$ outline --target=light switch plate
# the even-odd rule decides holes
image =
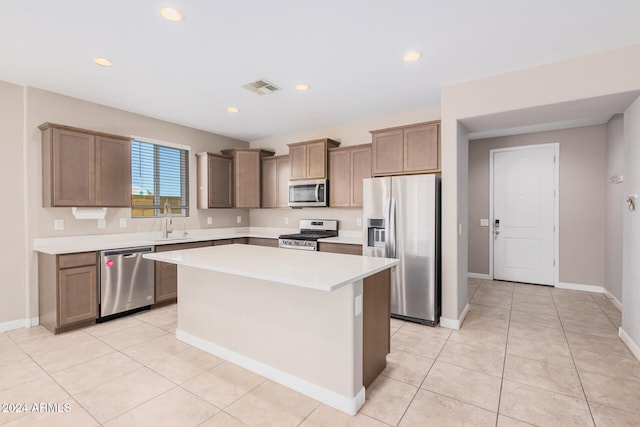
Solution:
[[[126,228],[127,226],[127,218],[120,218],[119,221],[120,228]]]
[[[237,216],[236,222],[239,224],[241,224],[242,220],[242,217],[241,216]]]
[[[207,224],[210,225],[212,224],[212,217],[208,216],[207,219]]]
[[[288,217],[284,217],[284,223],[285,225],[289,224],[289,219]]]
[[[489,226],[489,220],[487,219],[480,219],[480,226],[487,227]]]
[[[59,231],[65,230],[64,229],[64,220],[62,219],[56,219],[58,220],[54,220],[54,230]]]
[[[362,294],[360,294],[355,296],[354,305],[355,316],[361,315],[363,307],[362,306]]]
[[[357,226],[362,226],[362,218],[357,218],[356,223],[357,221]]]
[[[106,228],[106,220],[104,218],[100,218],[99,220],[98,218],[98,227],[99,229],[103,229]]]

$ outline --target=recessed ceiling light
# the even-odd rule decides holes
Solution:
[[[172,21],[180,21],[182,20],[182,16],[180,12],[175,9],[167,7],[160,9],[160,12],[161,16],[167,20]]]
[[[409,52],[403,55],[402,59],[406,62],[410,62],[415,61],[421,58],[421,56],[422,56],[420,52],[412,51],[413,52]]]
[[[297,84],[295,87],[296,90],[301,91],[305,91],[309,90],[310,86],[306,84]]]
[[[93,59],[94,63],[105,67],[109,67],[112,66],[112,62],[109,60],[105,58],[101,57],[94,57]]]
[[[227,111],[231,113],[236,113],[240,110],[236,107],[231,106],[227,108]]]

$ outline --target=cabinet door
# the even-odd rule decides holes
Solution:
[[[52,206],[71,206],[75,207],[88,206],[95,206],[96,199],[95,188],[95,136],[75,131],[59,129],[53,129],[52,152],[52,187],[53,193]]]
[[[96,160],[96,205],[108,207],[131,207],[131,154],[130,141],[102,136],[96,136],[95,148]]]
[[[290,163],[289,158],[290,157],[287,156],[276,159],[277,189],[276,200],[277,198],[277,207],[284,208],[288,207],[288,199],[289,197],[288,184],[290,177]]]
[[[62,326],[84,320],[96,319],[98,314],[97,307],[97,268],[94,264],[93,266],[79,267],[72,268],[59,271],[59,278],[58,299],[59,325]]]
[[[330,192],[329,203],[331,207],[350,207],[351,177],[351,150],[338,150],[329,152],[329,188]]]
[[[173,299],[177,297],[177,265],[173,264],[156,261],[155,264],[155,303],[157,303]]]
[[[273,158],[267,158],[262,160],[262,169],[261,173],[262,183],[262,208],[273,208],[277,207],[277,198],[278,194],[277,181],[278,176],[277,173],[277,159]]]
[[[372,154],[373,158],[372,165],[372,171],[373,175],[381,175],[391,173],[399,173],[403,171],[403,133],[402,129],[392,130],[373,134],[372,147]]]
[[[235,190],[235,203],[234,207],[239,208],[260,208],[260,152],[237,151],[234,158]]]
[[[307,156],[307,179],[319,179],[326,178],[326,156],[327,150],[326,143],[323,141],[306,144]]]
[[[355,207],[363,207],[363,179],[367,178],[371,178],[371,147],[364,147],[362,148],[354,148],[351,152],[351,187],[350,206]]]
[[[410,172],[427,171],[435,171],[439,169],[439,150],[438,127],[437,123],[428,125],[418,126],[408,128],[404,130],[404,171]]]
[[[294,180],[299,179],[307,179],[307,146],[303,144],[301,145],[293,146],[289,148],[290,166],[290,179]]]
[[[208,185],[209,195],[208,193],[209,204],[208,208],[229,208],[233,207],[233,174],[232,159],[213,156],[208,156],[208,177],[209,181]]]

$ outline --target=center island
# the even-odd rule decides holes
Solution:
[[[178,315],[176,333],[177,339],[263,376],[353,416],[365,402],[365,389],[386,366],[386,356],[390,350],[389,318],[390,314],[390,269],[400,261],[391,259],[236,244],[148,254],[144,258],[178,265]]]

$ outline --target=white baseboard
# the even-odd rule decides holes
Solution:
[[[469,304],[467,303],[459,319],[451,319],[440,317],[440,326],[445,327],[450,329],[459,330],[466,316],[469,311]]]
[[[492,280],[492,276],[491,276],[488,274],[476,273],[468,272],[468,278],[473,278],[487,280]]]
[[[627,346],[637,359],[640,360],[640,346],[626,333],[622,327],[620,327],[619,330],[619,335],[622,340]]]
[[[604,293],[619,310],[622,311],[623,307],[621,302],[612,294],[606,289],[604,289]]]
[[[563,289],[582,291],[598,293],[605,293],[605,289],[601,286],[589,285],[583,284],[579,284],[564,282],[558,282],[555,286],[556,288]]]
[[[28,328],[39,324],[39,317],[28,319],[19,319],[7,322],[0,323],[0,333],[16,329],[24,328]]]
[[[185,332],[178,329],[176,333],[176,338],[204,351],[219,357],[265,377],[323,403],[351,415],[356,414],[365,401],[365,388],[361,387],[358,393],[352,397],[345,396],[296,376],[278,369],[236,352]]]

